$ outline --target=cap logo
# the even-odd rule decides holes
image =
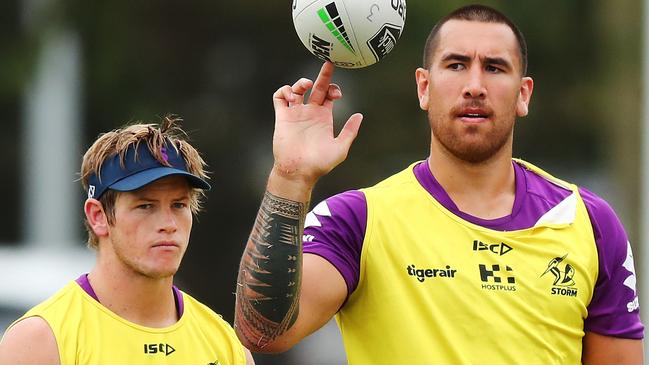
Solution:
[[[95,186],[93,185],[89,185],[88,196],[88,198],[93,198],[95,193]]]
[[[162,146],[164,147],[161,147],[161,154],[164,160],[164,161],[168,163],[168,160],[169,156],[168,158],[166,147]]]

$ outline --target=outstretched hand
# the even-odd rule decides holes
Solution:
[[[273,96],[275,115],[275,128],[273,140],[273,152],[275,160],[272,173],[290,181],[312,187],[320,176],[325,175],[345,159],[352,143],[357,135],[363,117],[359,112],[350,116],[338,136],[334,136],[333,117],[333,102],[343,96],[339,87],[331,82],[334,66],[331,62],[326,62],[322,67],[315,83],[304,77],[291,86],[286,85],[278,89]],[[306,103],[304,96],[310,89],[311,93]]]

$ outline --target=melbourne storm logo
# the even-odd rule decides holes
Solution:
[[[542,277],[550,272],[554,277],[553,286],[551,290],[551,294],[556,295],[576,297],[577,295],[577,289],[573,287],[575,286],[574,276],[576,272],[573,266],[566,262],[564,262],[568,254],[566,254],[561,257],[556,257],[550,260],[545,270],[540,277]]]

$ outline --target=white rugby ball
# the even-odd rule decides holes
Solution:
[[[339,67],[348,68],[359,68],[371,65],[379,61],[393,50],[404,29],[406,14],[406,0],[293,0],[292,11],[293,20],[296,31],[301,41],[310,52],[320,59],[330,61]]]

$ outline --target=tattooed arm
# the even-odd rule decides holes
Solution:
[[[299,312],[299,293],[301,274],[301,233],[303,229],[305,213],[307,204],[280,198],[266,191],[251,234],[241,261],[237,283],[236,328],[245,344],[251,344],[253,349],[260,349],[265,347],[295,323]]]
[[[306,79],[300,79],[294,85],[281,87],[273,96],[275,111],[275,130],[273,140],[273,152],[275,161],[259,211],[241,260],[236,290],[235,330],[244,345],[254,351],[267,352],[284,351],[326,323],[335,313],[346,297],[346,286],[342,277],[330,263],[315,255],[302,255],[302,233],[312,189],[318,179],[344,160],[360,126],[362,117],[359,113],[351,116],[337,138],[333,133],[333,102],[343,96],[338,87],[331,83],[334,65],[325,62],[315,83]],[[304,93],[313,88],[308,103],[304,102]]]

